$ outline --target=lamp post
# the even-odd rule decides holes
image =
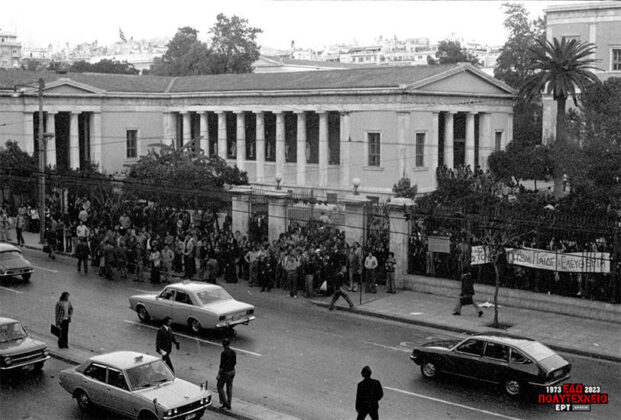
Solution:
[[[281,174],[280,173],[276,173],[275,177],[276,185],[276,190],[281,190],[281,186],[280,184],[283,178]]]
[[[46,195],[45,190],[45,173],[46,159],[45,152],[46,150],[44,130],[43,125],[43,91],[45,87],[45,81],[41,78],[38,82],[38,98],[39,102],[38,119],[38,141],[39,163],[39,217],[42,222],[40,225],[40,242],[42,245],[45,241],[45,199]]]
[[[355,195],[359,195],[359,193],[358,189],[361,183],[361,182],[360,178],[356,177],[352,179],[353,189],[354,187],[353,194]]]

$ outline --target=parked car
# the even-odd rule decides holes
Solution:
[[[45,362],[49,357],[47,346],[44,342],[32,339],[19,321],[10,318],[0,317],[0,372],[8,371],[32,366],[36,370],[41,370]]]
[[[231,329],[240,324],[246,324],[255,319],[253,305],[237,301],[224,289],[217,285],[189,281],[180,282],[166,286],[160,293],[136,295],[129,297],[130,308],[136,312],[141,321],[146,322],[152,319],[162,319],[168,316],[172,318],[173,323],[188,325],[193,332],[197,333],[203,329]]]
[[[34,270],[30,262],[23,257],[21,249],[11,244],[4,243],[0,243],[0,278],[13,277],[17,277],[21,276],[23,280],[27,282],[29,281]]]
[[[211,405],[211,394],[203,386],[199,386],[175,377],[174,374],[160,358],[131,351],[118,351],[92,357],[76,367],[69,368],[60,372],[60,385],[76,399],[78,406],[84,410],[97,406],[134,419],[145,420],[157,419],[164,420],[182,420],[198,419],[202,417],[207,407]]]
[[[505,392],[511,396],[516,396],[528,389],[542,390],[546,387],[565,381],[570,378],[571,364],[545,345],[534,340],[527,338],[498,333],[490,333],[473,336],[460,340],[446,340],[429,342],[413,349],[410,359],[420,367],[424,378],[433,378],[443,373],[461,376],[502,385]]]

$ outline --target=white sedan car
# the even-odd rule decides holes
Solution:
[[[136,312],[141,321],[146,322],[152,319],[162,319],[166,317],[171,317],[174,324],[187,324],[193,332],[197,333],[203,329],[230,329],[239,324],[246,324],[255,319],[253,305],[237,301],[222,287],[211,284],[190,281],[185,281],[168,285],[160,293],[136,295],[129,297],[130,308]]]

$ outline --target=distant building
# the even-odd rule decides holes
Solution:
[[[17,35],[12,34],[0,31],[0,68],[8,69],[9,68],[19,68],[22,54],[22,45],[17,39]]]
[[[560,39],[578,39],[582,41],[593,43],[596,47],[594,58],[600,60],[597,66],[602,70],[596,74],[603,80],[612,77],[621,77],[621,2],[606,1],[608,2],[584,3],[572,3],[552,6],[544,10],[546,22],[546,37],[550,42],[555,38]],[[546,144],[555,137],[556,105],[551,95],[543,94],[543,143]],[[568,101],[566,106],[573,107],[572,101]]]

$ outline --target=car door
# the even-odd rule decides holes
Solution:
[[[536,363],[530,358],[521,352],[514,348],[511,348],[510,353],[509,365],[510,373],[518,379],[528,381],[533,381],[537,377],[539,370]]]
[[[170,288],[165,288],[151,303],[150,308],[147,308],[153,318],[162,319],[167,316],[172,316],[172,306],[174,298],[174,289]]]
[[[474,377],[478,378],[478,371],[485,346],[485,341],[478,339],[468,339],[451,351],[448,356],[451,360],[452,364],[453,373],[464,376]]]
[[[112,410],[124,415],[133,417],[137,413],[134,406],[136,398],[132,394],[129,389],[126,379],[120,370],[108,367],[107,381],[105,389],[105,393],[108,407]]]
[[[108,407],[107,403],[108,403],[106,395],[106,371],[107,367],[97,363],[91,363],[84,371],[81,387],[86,391],[92,403],[99,406]]]
[[[185,325],[187,324],[187,321],[190,317],[194,309],[192,301],[188,293],[184,292],[176,289],[174,299],[172,303],[172,315],[173,323]]]
[[[487,342],[481,363],[479,372],[481,376],[481,379],[493,382],[503,382],[503,378],[507,376],[509,360],[510,348],[509,346],[503,344],[491,342]]]

